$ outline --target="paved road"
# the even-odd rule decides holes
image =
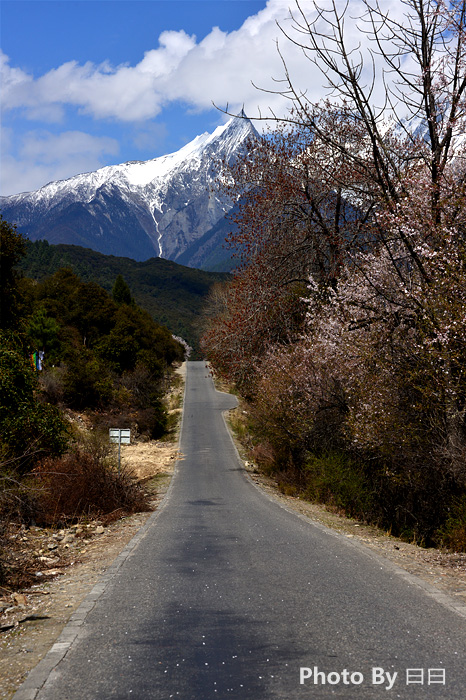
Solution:
[[[149,526],[89,611],[79,635],[37,696],[42,700],[167,700],[172,697],[181,700],[290,700],[305,698],[419,698],[461,700],[466,696],[466,619],[400,577],[394,567],[345,539],[294,515],[267,498],[246,479],[220,412],[234,405],[235,399],[215,391],[203,363],[189,363],[181,444],[183,455],[163,508],[151,520]]]

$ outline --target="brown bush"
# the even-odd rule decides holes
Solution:
[[[264,472],[269,473],[276,471],[277,465],[276,466],[275,454],[272,447],[266,442],[262,441],[256,445],[254,445],[250,451],[253,460]]]
[[[449,515],[444,525],[437,532],[435,538],[437,546],[438,545],[457,552],[462,552],[466,551],[466,495],[452,499],[449,510]]]
[[[39,377],[39,384],[42,392],[42,396],[45,400],[54,405],[59,405],[63,403],[64,397],[64,378],[65,370],[61,367],[55,367],[43,370]]]
[[[13,589],[26,585],[31,581],[30,563],[18,554],[18,542],[14,536],[17,528],[34,522],[36,511],[36,491],[28,484],[26,480],[17,474],[9,463],[0,463],[0,585]]]
[[[37,519],[41,524],[50,525],[69,522],[84,517],[96,518],[105,516],[106,521],[120,517],[124,513],[131,513],[150,510],[148,496],[137,482],[133,474],[123,466],[120,471],[107,460],[78,448],[60,458],[43,460],[33,472],[34,482],[40,489],[37,500]]]
[[[0,539],[5,528],[10,521],[27,524],[34,520],[35,512],[35,501],[37,494],[33,486],[15,472],[10,466],[9,470],[5,464],[0,464]]]

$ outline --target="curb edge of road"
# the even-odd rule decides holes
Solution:
[[[178,457],[175,463],[174,470],[167,490],[155,511],[148,519],[114,560],[110,566],[86,596],[78,608],[71,616],[52,647],[31,671],[13,696],[11,700],[35,700],[38,694],[48,680],[52,680],[57,666],[64,658],[78,636],[89,613],[106,590],[123,564],[146,534],[170,500],[174,482],[178,474],[183,457],[180,452],[181,436],[183,426],[184,414],[183,409],[178,436]],[[187,378],[185,378],[183,398],[183,408],[185,404]]]
[[[466,618],[466,605],[456,600],[433,585],[425,581],[416,575],[409,572],[389,559],[379,554],[359,541],[349,538],[336,530],[314,520],[310,517],[297,511],[280,500],[272,494],[267,493],[263,488],[252,479],[245,467],[231,430],[226,419],[226,410],[222,415],[226,427],[238,459],[243,468],[245,478],[266,498],[288,512],[299,518],[308,524],[319,529],[327,534],[336,538],[370,558],[392,573],[403,579],[409,584],[418,588],[435,601],[461,617]]]

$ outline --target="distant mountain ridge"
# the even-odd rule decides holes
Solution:
[[[220,189],[218,183],[219,168],[222,161],[230,162],[245,150],[247,141],[258,135],[248,118],[242,116],[231,119],[212,133],[199,136],[176,152],[147,161],[132,161],[48,184],[36,191],[0,198],[2,217],[12,223],[32,241],[44,239],[53,244],[71,244],[86,247],[105,254],[128,257],[141,261],[157,256],[176,261],[180,258],[185,266],[226,268],[225,260],[230,254],[220,250],[228,228],[224,222],[225,214],[231,210],[233,203]]]
[[[230,275],[204,271],[187,267],[166,259],[152,258],[145,261],[138,261],[125,257],[107,256],[87,248],[63,244],[51,245],[44,241],[27,242],[25,257],[18,266],[24,275],[34,280],[41,281],[57,272],[61,268],[68,267],[85,282],[95,281],[111,293],[116,277],[122,275],[138,305],[148,311],[154,320],[168,328],[172,333],[185,339],[194,349],[194,358],[201,357],[199,346],[199,338],[203,331],[203,309],[212,284],[225,282]]]

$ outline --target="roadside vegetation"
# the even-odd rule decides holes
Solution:
[[[285,37],[322,69],[330,86],[328,97],[315,105],[294,87],[292,76],[285,65],[284,93],[292,105],[287,119],[275,120],[275,128],[251,144],[244,159],[225,171],[225,185],[233,197],[242,194],[230,244],[239,251],[240,270],[229,284],[216,286],[211,293],[202,346],[216,373],[235,385],[244,402],[241,420],[255,464],[276,477],[284,491],[312,499],[422,544],[466,551],[466,110],[466,6],[464,1],[405,0],[403,22],[396,21],[378,4],[363,0],[364,19],[359,26],[372,43],[373,51],[365,56],[346,43],[343,13],[332,3],[311,22],[296,3]]]
[[[1,237],[0,424],[0,586],[24,584],[24,578],[10,553],[10,527],[18,524],[62,528],[79,521],[97,519],[108,522],[125,514],[150,509],[150,498],[132,474],[124,468],[118,468],[115,452],[109,444],[108,428],[130,428],[134,437],[144,440],[166,437],[175,428],[164,399],[173,381],[172,367],[184,359],[185,347],[136,304],[122,275],[116,276],[111,295],[94,282],[84,282],[68,268],[59,269],[53,275],[38,282],[22,276],[17,267],[25,253],[26,242],[14,227],[0,217]]]
[[[154,258],[141,262],[126,258],[107,255],[80,246],[60,244],[54,245],[42,240],[32,242],[28,240],[26,244],[26,253],[19,263],[19,270],[27,277],[42,282],[64,268],[70,269],[83,283],[96,282],[111,295],[117,277],[120,273],[130,288],[136,304],[148,312],[157,323],[169,328],[175,335],[183,338],[192,348],[192,359],[201,357],[199,347],[200,325],[199,321],[205,300],[211,286],[217,282],[226,280],[228,275],[189,268],[169,260]]]

